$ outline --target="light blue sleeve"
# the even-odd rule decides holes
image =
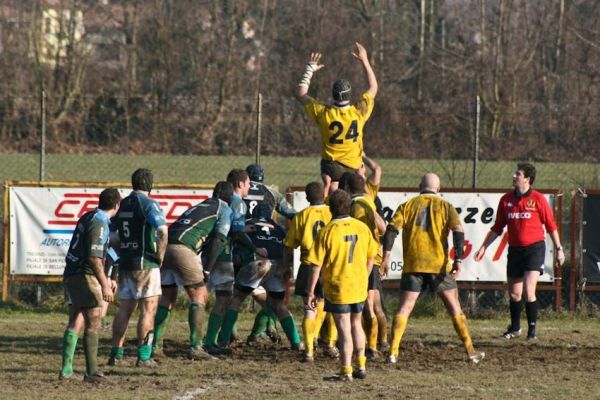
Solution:
[[[145,211],[147,221],[152,227],[157,228],[161,226],[167,224],[165,219],[164,214],[160,206],[156,201],[148,199],[149,201],[144,204],[144,213]]]
[[[215,226],[213,229],[215,233],[220,233],[227,236],[232,225],[232,216],[233,212],[230,207],[225,205],[220,209]]]
[[[232,221],[231,230],[235,232],[244,231],[246,223],[246,213],[247,207],[244,201],[240,199],[234,199],[231,206],[232,210]]]

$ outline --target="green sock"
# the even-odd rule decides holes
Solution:
[[[97,364],[98,342],[98,333],[94,332],[86,331],[84,335],[84,347],[86,367],[86,371],[87,375],[95,375],[97,372]]]
[[[222,328],[218,339],[220,344],[224,345],[228,345],[237,320],[238,314],[238,310],[228,309],[224,319]]]
[[[202,323],[204,316],[204,304],[190,303],[188,311],[188,322],[190,330],[190,347],[202,346],[202,341],[200,335],[202,331]]]
[[[62,371],[63,375],[69,375],[73,373],[73,361],[74,355],[76,348],[78,337],[77,333],[69,330],[65,330],[63,337],[62,356]]]
[[[257,313],[254,323],[250,336],[253,338],[257,338],[264,334],[267,328],[267,325],[269,320],[269,316],[267,312],[263,309]]]
[[[207,330],[204,340],[204,344],[211,346],[216,346],[217,335],[220,329],[222,324],[223,318],[222,316],[217,314],[211,313],[209,316]]]
[[[273,311],[271,309],[268,315],[267,329],[275,331],[276,330],[276,326],[277,318]]]
[[[291,344],[298,345],[301,341],[295,322],[291,315],[281,319],[280,322],[287,337]]]
[[[110,357],[113,358],[118,359],[122,359],[124,355],[124,348],[122,347],[112,347],[111,349],[111,353]]]
[[[170,314],[171,311],[166,307],[159,305],[156,314],[155,319],[154,330],[155,334],[154,347],[159,348],[163,348],[163,337],[166,330]]]
[[[151,344],[141,344],[143,345],[138,345],[137,351],[138,355],[138,358],[142,361],[150,360],[152,352],[152,348]]]

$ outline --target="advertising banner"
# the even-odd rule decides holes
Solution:
[[[484,259],[479,262],[474,262],[474,254],[481,244],[494,222],[497,205],[504,192],[493,193],[483,192],[476,193],[468,192],[446,192],[439,195],[454,205],[457,210],[465,231],[465,252],[462,271],[458,279],[459,281],[480,282],[506,282],[506,259],[508,246],[506,230],[487,250]],[[384,210],[384,216],[388,222],[399,205],[418,195],[418,192],[402,192],[381,190],[379,194]],[[388,279],[399,279],[402,272],[403,264],[401,231],[392,250],[390,270]],[[551,239],[547,235],[546,240],[546,252],[544,274],[540,277],[540,281],[549,282],[554,281],[554,270],[553,265],[554,251]],[[309,205],[303,191],[297,191],[292,193],[294,209],[300,210]],[[555,194],[544,194],[553,208]],[[453,256],[452,235],[448,235],[450,254]],[[295,255],[295,269],[297,269],[299,255]]]
[[[65,264],[64,260],[68,249],[73,231],[79,218],[84,214],[97,206],[99,193],[105,188],[101,187],[45,187],[11,186],[9,195],[10,229],[10,275],[62,275]],[[176,220],[186,209],[212,195],[212,189],[154,189],[150,196],[159,202],[169,224]],[[131,188],[118,188],[124,198],[131,192]]]

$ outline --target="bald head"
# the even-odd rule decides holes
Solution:
[[[422,191],[426,191],[439,192],[440,188],[440,180],[438,176],[434,173],[431,173],[431,172],[424,175],[421,180],[420,186],[420,190]]]

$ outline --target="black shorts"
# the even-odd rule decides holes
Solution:
[[[343,174],[347,172],[353,173],[357,171],[357,170],[349,167],[336,161],[331,160],[327,160],[321,159],[321,173],[327,175],[331,177],[332,181],[339,181]]]
[[[369,274],[368,286],[368,290],[379,290],[381,286],[381,277],[379,271],[379,266],[375,265],[374,265],[372,269],[370,276]]]
[[[336,304],[330,303],[326,298],[325,300],[324,311],[338,314],[355,313],[362,313],[364,308],[364,302],[355,303],[351,304]]]
[[[269,297],[278,300],[284,300],[285,298],[285,292],[281,292],[267,291],[268,298]]]
[[[541,241],[525,247],[509,247],[507,261],[507,276],[511,278],[519,278],[523,277],[526,271],[539,271],[541,276],[544,272],[545,248],[545,241]]]
[[[303,297],[307,297],[310,283],[310,279],[312,274],[312,266],[304,264],[301,264],[298,270],[297,276],[295,281],[295,285],[294,294]],[[322,299],[324,297],[322,284],[320,278],[316,284],[314,292],[315,296]]]
[[[457,288],[456,280],[448,274],[417,273],[403,273],[401,278],[400,289],[404,291],[421,292],[430,291],[434,293],[438,293]]]

